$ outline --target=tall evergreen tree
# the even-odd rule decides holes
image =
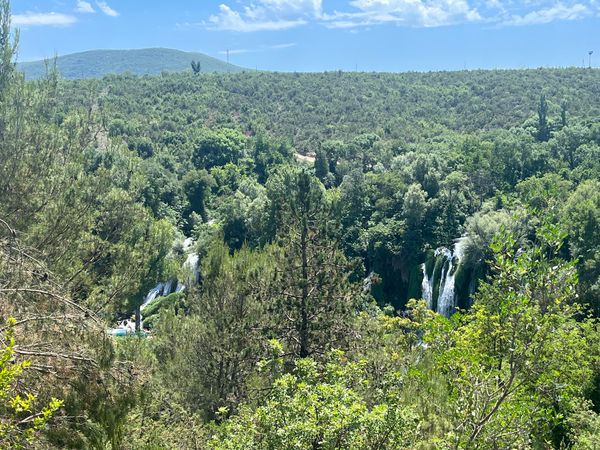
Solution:
[[[7,0],[0,0],[0,101],[3,100],[2,96],[14,71],[15,66],[14,59],[18,41],[18,32],[13,35],[11,32],[11,13],[10,2]]]
[[[314,164],[315,175],[321,182],[325,182],[326,177],[329,173],[329,165],[327,153],[321,149],[316,152],[316,156]]]
[[[538,122],[537,139],[541,142],[547,142],[550,138],[550,128],[548,122],[547,115],[548,111],[548,107],[545,95],[543,93],[540,97],[540,101],[538,107]]]
[[[568,110],[568,105],[567,101],[563,101],[561,104],[561,127],[563,128],[568,126],[567,114]]]
[[[10,2],[7,0],[0,0],[0,137],[4,134],[6,127],[6,100],[8,93],[9,84],[11,79],[15,73],[15,66],[14,59],[18,41],[18,31],[11,34],[11,13]]]
[[[273,285],[275,300],[273,314],[277,319],[278,338],[285,342],[291,354],[301,358],[316,354],[322,354],[326,348],[341,345],[348,329],[346,325],[352,310],[352,289],[348,279],[350,266],[334,238],[334,228],[331,222],[331,205],[321,184],[305,170],[286,171],[283,180],[288,200],[283,214],[285,218],[279,230],[277,243],[280,249],[277,277]]]

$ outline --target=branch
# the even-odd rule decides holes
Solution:
[[[91,363],[96,366],[99,364],[93,359],[78,355],[71,355],[63,353],[49,352],[45,352],[27,351],[21,350],[17,347],[15,347],[14,352],[20,355],[32,356],[45,357],[49,357],[66,359],[78,361],[82,361]]]
[[[16,237],[16,231],[10,227],[10,226],[7,222],[0,218],[0,223],[4,225],[9,230],[10,234],[14,237]]]
[[[88,316],[97,323],[100,324],[100,321],[96,318],[94,313],[86,308],[66,298],[54,293],[44,290],[40,289],[28,288],[4,288],[0,289],[0,293],[5,292],[20,292],[35,293],[50,296],[59,300],[79,310]]]
[[[13,324],[4,326],[0,328],[0,333],[10,328],[18,326],[31,321],[51,320],[66,319],[73,319],[80,318],[77,316],[66,316],[68,315],[56,316],[51,315],[49,316],[38,316],[26,318],[18,321]]]

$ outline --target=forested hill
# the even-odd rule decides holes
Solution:
[[[548,100],[550,121],[558,121],[561,109],[566,108],[571,117],[600,117],[600,70],[568,69],[506,70],[421,73],[363,73],[341,72],[311,73],[237,73],[224,77],[219,75],[183,73],[165,77],[109,77],[104,82],[110,86],[104,103],[113,113],[111,118],[126,117],[130,125],[142,129],[155,120],[168,128],[173,124],[188,123],[194,126],[224,126],[245,129],[252,133],[263,129],[273,135],[284,137],[301,152],[312,151],[323,139],[345,139],[361,133],[375,133],[384,138],[399,138],[410,143],[422,135],[434,136],[453,130],[459,132],[534,125],[540,95],[544,93]],[[79,82],[68,88],[71,95],[89,91],[88,83]],[[162,132],[161,126],[152,125],[154,134]]]
[[[161,48],[149,48],[147,49],[119,50],[94,50],[66,55],[58,57],[56,62],[59,73],[67,79],[90,78],[102,77],[108,74],[116,74],[128,72],[139,75],[154,74],[159,74],[163,71],[176,72],[187,70],[191,70],[191,61],[200,61],[201,72],[222,73],[228,73],[240,72],[242,68],[200,53]],[[24,62],[19,64],[19,69],[24,72],[28,79],[38,79],[46,73],[46,61],[41,61]]]

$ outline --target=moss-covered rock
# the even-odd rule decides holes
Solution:
[[[455,277],[455,293],[457,301],[457,306],[460,308],[465,308],[469,306],[469,298],[470,296],[469,287],[471,283],[472,274],[472,270],[470,268],[459,262],[456,268]]]
[[[166,307],[173,306],[177,309],[185,307],[185,301],[184,303],[185,296],[183,292],[176,292],[163,297],[158,297],[148,304],[144,309],[142,313],[143,315],[145,327],[152,328],[158,318],[161,309]]]
[[[409,299],[422,299],[422,289],[423,273],[420,264],[412,267],[410,271],[409,278],[407,297]]]
[[[432,274],[434,269],[436,259],[434,250],[428,250],[425,255],[425,271],[430,278]]]

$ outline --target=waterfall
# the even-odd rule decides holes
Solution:
[[[187,258],[182,267],[184,274],[185,279],[181,281],[178,281],[177,286],[175,292],[181,292],[186,289],[186,285],[194,285],[198,283],[199,273],[198,269],[199,263],[199,255],[195,253],[190,253]]]
[[[455,300],[455,293],[454,291],[455,283],[454,256],[453,252],[447,249],[443,249],[443,255],[445,262],[442,269],[442,273],[440,279],[439,292],[438,290],[437,312],[447,317],[449,317],[454,311],[456,305]]]
[[[141,311],[150,303],[156,298],[160,296],[167,296],[173,292],[173,287],[175,280],[170,280],[166,282],[160,282],[153,288],[152,288],[144,298],[144,302],[142,304],[140,308]]]
[[[188,280],[185,280],[190,284],[194,284],[198,282],[198,278],[199,274],[198,272],[199,260],[199,255],[196,253],[192,253],[188,255],[188,256],[183,266],[184,269],[190,271],[185,275],[188,275]]]
[[[372,270],[367,277],[363,280],[363,293],[369,293],[371,290],[373,283],[373,279],[375,275],[375,274]]]
[[[172,293],[173,291],[174,280],[170,280],[164,284],[164,287],[162,293],[163,296],[166,296]]]
[[[429,275],[428,277],[426,265],[424,262],[422,265],[423,280],[422,283],[422,298],[426,301],[428,309],[434,309],[433,300],[433,273],[430,279]]]
[[[157,283],[144,297],[143,302],[140,307],[142,323],[143,325],[143,312],[147,305],[148,305],[157,298],[162,296],[164,297],[174,292],[182,292],[187,286],[191,286],[197,284],[199,280],[199,255],[193,251],[194,243],[193,238],[188,238],[183,242],[182,247],[187,256],[185,261],[182,266],[182,270],[184,273],[182,280],[178,280],[174,279]],[[121,322],[114,328],[107,330],[108,333],[115,336],[123,336],[135,332],[135,321],[127,319]]]
[[[182,247],[184,251],[184,252],[188,252],[193,245],[194,243],[193,238],[186,238],[183,242]]]
[[[441,264],[441,268],[436,299],[434,296],[434,288],[436,285],[435,274],[435,266],[431,276],[427,272],[425,263],[422,266],[423,275],[422,288],[422,298],[426,301],[429,308],[447,317],[451,316],[454,312],[457,304],[457,296],[455,290],[455,278],[458,266],[463,255],[465,238],[461,238],[456,241],[452,251],[444,247],[437,249],[434,254],[436,265]]]
[[[144,308],[157,297],[165,294],[163,294],[165,286],[165,283],[159,282],[155,287],[151,289],[145,297],[143,302],[139,309],[143,311]]]

